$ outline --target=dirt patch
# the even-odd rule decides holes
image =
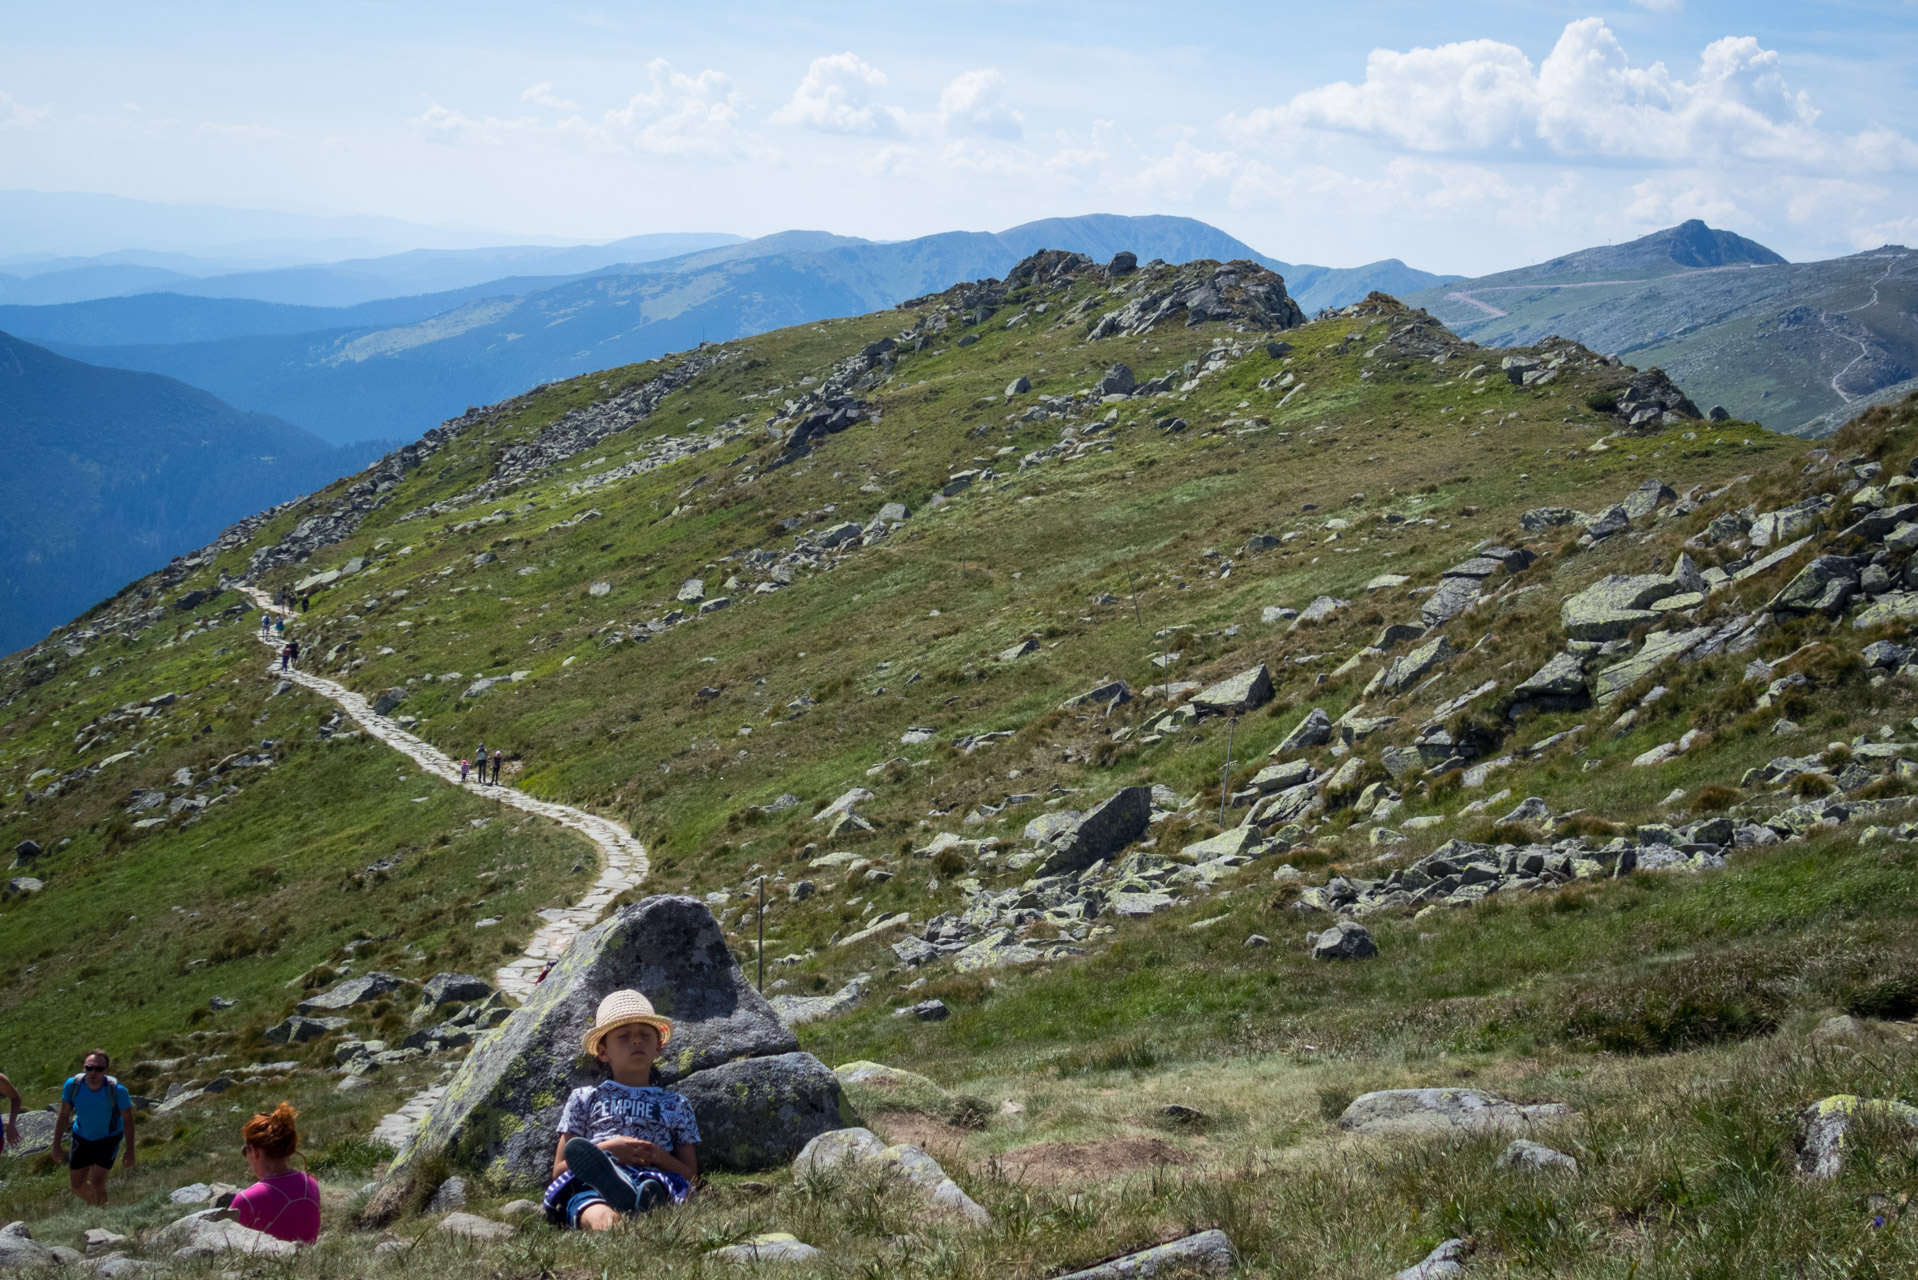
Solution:
[[[969,1135],[967,1131],[920,1112],[890,1111],[873,1114],[869,1122],[873,1130],[891,1144],[913,1144],[942,1160],[960,1153]]]
[[[1161,1138],[1142,1136],[1125,1136],[1084,1143],[1047,1142],[1008,1151],[998,1158],[1007,1176],[1035,1183],[1048,1184],[1105,1181],[1157,1167],[1190,1165],[1200,1158],[1193,1153]]]

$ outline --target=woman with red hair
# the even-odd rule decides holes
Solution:
[[[242,1127],[243,1154],[258,1181],[234,1197],[230,1207],[240,1224],[288,1242],[314,1244],[320,1230],[320,1192],[316,1180],[306,1171],[289,1169],[289,1159],[298,1151],[297,1112],[284,1101],[271,1114],[257,1114]]]

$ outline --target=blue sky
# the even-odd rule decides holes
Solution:
[[[1479,273],[1701,217],[1803,259],[1918,238],[1918,3],[1553,3],[1150,4],[976,1],[960,4],[627,4],[29,5],[8,0],[0,59],[0,187],[101,192],[153,200],[362,215],[593,241],[650,231],[724,230],[753,235],[796,226],[888,239],[1098,210],[1202,217],[1281,259],[1346,265],[1393,255],[1429,269]]]

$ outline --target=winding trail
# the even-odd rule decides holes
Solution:
[[[616,897],[643,881],[650,867],[643,846],[625,827],[609,819],[566,806],[536,799],[502,784],[478,788],[478,793],[508,806],[557,822],[588,837],[602,853],[603,867],[590,892],[572,907],[547,909],[538,913],[545,922],[518,958],[496,970],[495,983],[503,991],[522,1001],[530,994],[542,970],[566,951],[578,933],[596,923]],[[414,761],[422,770],[454,785],[461,785],[457,763],[430,744],[399,728],[392,720],[374,711],[365,698],[337,682],[296,669],[280,672],[273,662],[268,671],[332,700],[368,734]],[[240,588],[265,612],[280,613],[264,590],[248,586]],[[259,640],[273,650],[276,641],[262,634]]]

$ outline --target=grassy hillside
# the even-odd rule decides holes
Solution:
[[[967,290],[564,381],[461,418],[353,489],[340,485],[127,592],[5,667],[0,842],[39,841],[41,892],[0,904],[4,1042],[33,1045],[14,1077],[44,1100],[92,983],[117,994],[88,1032],[130,1061],[213,1047],[231,1062],[271,1061],[257,1034],[347,961],[412,977],[481,964],[591,879],[571,841],[432,785],[361,740],[318,737],[330,709],[297,690],[275,696],[230,593],[179,609],[176,600],[238,576],[316,592],[295,626],[315,669],[369,695],[391,689],[419,734],[454,755],[505,745],[522,789],[627,821],[650,848],[653,890],[705,894],[754,973],[763,874],[768,992],[823,995],[868,974],[867,996],[799,1034],[829,1064],[869,1058],[929,1075],[950,1094],[854,1098],[876,1129],[927,1145],[994,1218],[980,1231],[926,1218],[900,1187],[775,1174],[722,1180],[701,1205],[637,1228],[653,1270],[693,1275],[704,1251],[763,1230],[789,1230],[827,1250],[817,1274],[1050,1274],[1202,1227],[1224,1227],[1251,1275],[1389,1274],[1460,1235],[1490,1276],[1902,1274],[1918,1259],[1896,1221],[1909,1153],[1891,1133],[1860,1127],[1841,1178],[1813,1183],[1796,1174],[1798,1111],[1828,1094],[1911,1095],[1918,933],[1907,822],[1914,679],[1859,653],[1907,625],[1760,613],[1816,554],[1858,553],[1899,584],[1905,560],[1844,529],[1911,490],[1892,481],[1918,447],[1918,405],[1878,411],[1824,451],[1744,422],[1674,419],[1633,433],[1615,410],[1642,380],[1573,344],[1484,352],[1386,298],[1284,331],[1176,312],[1142,334],[1110,317],[1174,281],[1053,258],[1022,266],[1005,292]],[[1577,1157],[1576,1176],[1499,1168],[1506,1137],[1364,1138],[1334,1123],[1361,1091],[1400,1086],[1470,1087],[1575,1110],[1531,1135]],[[373,1114],[448,1061],[427,1059],[345,1095],[323,1074],[339,1033],[233,1097],[242,1108],[293,1091],[329,1147],[321,1166],[342,1216],[377,1152],[363,1145]],[[1048,811],[1084,809],[1127,785],[1154,785],[1154,822],[1101,887],[1096,916],[1059,908],[1023,831]],[[1240,821],[1274,748],[1316,707],[1345,732],[1287,754],[1333,776],[1322,799],[1233,866],[1188,850]],[[1682,551],[1718,587],[1626,623],[1609,650],[1567,635],[1561,602],[1610,574],[1668,574]],[[171,1217],[158,1190],[235,1171],[223,1098],[168,1134],[111,1221],[140,1228]],[[1337,893],[1404,883],[1429,854],[1515,859],[1545,847],[1584,860],[1557,879],[1357,906]],[[1519,686],[1570,644],[1599,667],[1694,630],[1722,638],[1699,661],[1644,665],[1603,705],[1525,700]],[[128,795],[259,739],[284,744],[228,801],[133,832]],[[570,1274],[630,1266],[630,1246],[525,1231],[501,1252],[452,1246],[416,1265]],[[980,967],[909,955],[998,894],[1022,954]],[[7,1172],[0,1202],[54,1236],[86,1224],[58,1201],[59,1174],[28,1163]],[[1265,663],[1274,696],[1242,716],[1179,717],[1194,687]],[[1537,556],[1486,576],[1476,602],[1426,632],[1442,574],[1497,546]],[[1811,540],[1757,570],[1749,519],[1819,493],[1834,499],[1789,535]],[[1307,954],[1340,901],[1371,930],[1379,955],[1337,964]],[[1523,516],[1557,506],[1598,514],[1652,478],[1675,492],[1590,529]],[[376,1237],[339,1230],[298,1271],[364,1269]],[[72,938],[165,958],[151,994]],[[192,695],[104,735],[78,727],[164,687]],[[1442,634],[1453,656],[1383,692],[1377,673]],[[1694,840],[1717,815],[1798,833],[1779,843]],[[1097,387],[1121,361],[1164,394],[1108,398]],[[813,435],[818,388],[858,420]],[[1067,700],[1112,679],[1133,695],[1111,709]],[[863,827],[813,817],[855,786]],[[143,752],[45,792],[51,780],[129,749]],[[895,1015],[933,997],[951,1012],[942,1022]],[[474,1186],[486,1210],[521,1191]]]

